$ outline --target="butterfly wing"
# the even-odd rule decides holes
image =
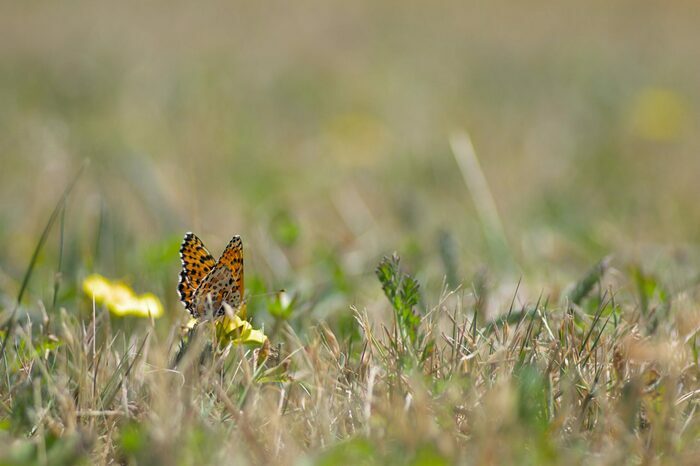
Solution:
[[[232,238],[219,260],[216,266],[222,266],[227,268],[231,273],[232,282],[230,283],[232,286],[226,302],[230,305],[235,308],[239,306],[244,296],[244,272],[243,249],[241,237],[237,235]]]
[[[241,307],[244,291],[243,260],[243,251],[241,237],[237,235],[232,238],[214,267],[204,279],[196,290],[193,297],[193,313],[197,318],[205,315],[209,305],[216,316],[223,313],[223,303],[230,305],[235,311]]]
[[[178,288],[178,293],[181,301],[189,311],[193,313],[193,298],[196,290],[205,278],[215,266],[216,262],[202,242],[195,234],[188,232],[185,236],[179,252],[182,263],[182,268],[179,279]]]

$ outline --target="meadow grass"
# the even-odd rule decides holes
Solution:
[[[0,464],[697,464],[700,451],[698,344],[700,324],[700,207],[698,118],[700,107],[697,15],[689,3],[628,0],[577,5],[573,2],[328,0],[178,3],[162,0],[122,4],[77,0],[69,2],[0,2]],[[215,255],[235,233],[243,238],[248,325],[267,334],[270,347],[236,343],[212,321],[187,331],[188,314],[177,299],[178,249],[185,231],[197,232]],[[161,318],[141,318],[83,291],[88,278],[118,284],[133,299],[157,297],[164,309]]]
[[[433,299],[423,296],[418,282],[395,255],[384,258],[376,267],[376,286],[383,289],[382,311],[372,316],[360,305],[345,310],[353,318],[344,327],[297,317],[304,302],[269,298],[260,306],[277,320],[269,334],[273,349],[266,352],[218,339],[211,320],[185,332],[182,318],[160,326],[156,320],[112,317],[107,309],[84,297],[76,310],[40,302],[34,307],[19,304],[49,230],[58,226],[64,197],[42,234],[13,310],[4,322],[0,385],[2,420],[2,464],[368,464],[548,464],[577,463],[614,464],[694,464],[700,452],[698,337],[700,313],[690,294],[681,290],[673,296],[653,277],[634,267],[616,271],[610,257],[602,260],[558,296],[542,294],[535,302],[522,302],[516,285],[508,299],[491,296],[487,286],[468,292],[447,287]],[[500,311],[494,319],[483,315],[487,298]]]

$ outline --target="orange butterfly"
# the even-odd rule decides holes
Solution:
[[[230,306],[236,312],[245,317],[243,259],[243,251],[241,238],[237,235],[233,237],[217,262],[214,259],[198,237],[189,231],[185,236],[180,249],[180,255],[182,263],[182,270],[179,277],[178,292],[181,301],[194,318],[203,318],[209,310],[211,315],[218,316],[224,314],[224,303]]]

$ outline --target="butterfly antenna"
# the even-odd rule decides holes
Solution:
[[[265,297],[277,295],[284,293],[286,293],[286,289],[279,289],[281,290],[267,292],[265,293],[259,293],[250,295],[245,298],[244,303],[253,298]]]

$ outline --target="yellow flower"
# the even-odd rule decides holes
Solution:
[[[225,315],[218,318],[215,323],[218,340],[222,343],[226,343],[230,342],[236,345],[242,344],[246,345],[261,346],[266,342],[267,336],[261,331],[253,328],[249,322],[242,319],[237,315],[231,317]]]
[[[151,293],[147,293],[140,295],[136,295],[132,289],[123,283],[113,282],[98,274],[92,274],[83,280],[83,290],[85,294],[92,298],[98,303],[105,304],[112,314],[119,316],[132,316],[146,318],[158,318],[162,316],[164,311],[162,305],[157,297]]]
[[[242,319],[239,315],[234,315],[232,319],[227,314],[216,318],[214,323],[217,339],[221,345],[225,345],[229,343],[256,346],[263,346],[268,339],[266,335],[260,330],[254,329],[248,321]],[[183,328],[189,330],[193,329],[200,321],[194,318],[190,318]]]

